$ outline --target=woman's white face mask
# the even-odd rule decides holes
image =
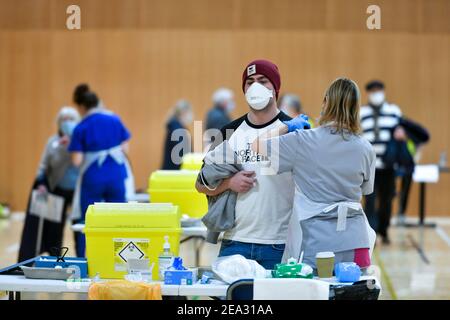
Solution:
[[[250,86],[245,94],[246,99],[249,106],[255,110],[261,110],[268,106],[269,103],[271,98],[273,98],[273,91],[269,89],[257,82],[255,82]]]

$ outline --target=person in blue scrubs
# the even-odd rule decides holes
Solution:
[[[74,200],[79,206],[78,210],[74,208],[73,218],[76,223],[84,223],[87,207],[96,202],[126,202],[126,194],[125,181],[127,177],[126,154],[128,147],[127,142],[130,138],[130,133],[118,116],[103,108],[99,107],[99,100],[94,92],[85,92],[78,106],[79,111],[83,118],[81,122],[75,127],[69,148],[72,155],[72,163],[80,168],[80,176],[77,185],[79,192],[79,198]],[[85,238],[83,233],[76,233],[76,252],[79,257],[85,257]]]

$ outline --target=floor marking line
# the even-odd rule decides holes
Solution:
[[[443,241],[450,247],[450,238],[447,234],[444,229],[443,230],[440,226],[436,226],[435,230],[436,232]]]
[[[426,264],[430,264],[430,262],[422,248],[419,245],[410,233],[409,235],[408,233],[407,237],[410,241],[413,247],[415,248],[419,255]]]
[[[381,271],[382,277],[385,283],[386,283],[387,289],[389,292],[393,300],[398,300],[398,298],[395,290],[390,277],[387,272],[383,262],[379,254],[377,249],[375,248],[373,252],[376,262],[379,267]]]

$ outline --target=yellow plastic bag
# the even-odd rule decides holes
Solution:
[[[161,287],[159,284],[151,284],[140,282],[133,282],[125,280],[114,280],[100,283],[94,283],[90,285],[88,295],[89,300],[162,300]]]

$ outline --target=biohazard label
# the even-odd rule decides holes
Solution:
[[[149,239],[120,238],[113,238],[114,248],[114,253],[115,271],[127,271],[127,263],[128,259],[146,259],[148,258],[147,254],[149,249]]]

